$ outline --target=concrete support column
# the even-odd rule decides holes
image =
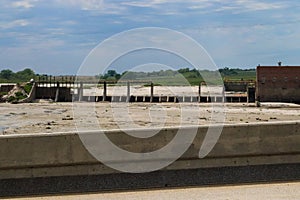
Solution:
[[[225,92],[225,86],[223,84],[222,93],[222,102],[224,103],[226,101]]]
[[[201,100],[201,88],[202,82],[199,83],[198,94],[198,101],[200,104]]]
[[[129,103],[130,101],[130,83],[128,80],[127,85],[127,95],[126,102]]]
[[[57,88],[56,89],[55,100],[53,101],[58,102],[59,96],[59,89],[60,85],[59,87],[59,82],[57,82],[57,87],[56,85]]]
[[[80,84],[78,91],[79,98],[78,101],[81,101],[83,96],[83,84],[81,81]]]
[[[106,101],[107,97],[107,86],[106,81],[104,81],[103,86],[103,101]]]
[[[154,91],[154,87],[153,82],[151,82],[150,87],[150,100],[151,104],[153,101]]]

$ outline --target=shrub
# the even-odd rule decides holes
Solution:
[[[24,87],[24,91],[28,94],[29,94],[32,88],[33,84],[31,83],[27,83]]]
[[[16,97],[15,96],[11,96],[8,98],[8,102],[12,102],[16,101]]]
[[[25,94],[24,96],[22,92],[16,92],[15,95],[16,99],[19,100],[26,98]]]
[[[0,97],[8,94],[7,92],[0,92]]]

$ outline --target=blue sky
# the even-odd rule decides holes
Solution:
[[[204,47],[214,60],[218,67],[228,67],[255,68],[258,64],[265,65],[274,65],[280,60],[285,65],[300,65],[300,4],[298,0],[273,1],[267,0],[184,0],[127,0],[123,1],[111,0],[22,0],[18,1],[0,0],[0,70],[8,68],[16,71],[29,67],[33,69],[38,73],[59,74],[75,74],[86,56],[94,47],[105,39],[113,35],[133,28],[152,27],[162,27],[179,31],[193,38]]]

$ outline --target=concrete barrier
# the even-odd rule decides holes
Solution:
[[[0,94],[2,92],[7,93],[13,89],[15,85],[16,84],[7,84],[9,85],[2,84],[4,85],[0,85]]]
[[[67,87],[36,87],[35,92],[35,98],[38,99],[50,99],[62,102],[71,102],[72,100],[72,98],[71,89]]]
[[[199,150],[205,136],[208,127],[204,126],[199,126],[197,135],[189,149],[175,162],[162,170],[194,169],[201,168],[211,168],[231,166],[242,166],[293,163],[300,163],[300,121],[296,122],[265,123],[230,125],[225,125],[222,134],[213,150],[203,159],[198,158]],[[55,133],[51,134],[19,135],[0,136],[0,179],[28,178],[37,177],[65,176],[80,175],[89,175],[121,173],[104,165],[91,156],[82,143],[79,137],[76,133]],[[110,140],[122,148],[134,152],[149,152],[161,148],[170,142],[177,132],[178,128],[167,128],[161,130],[158,134],[149,139],[139,139],[129,136],[118,130],[104,131]],[[100,134],[95,132],[85,133],[88,134]],[[190,128],[186,126],[187,133]],[[141,130],[131,130],[137,132]],[[120,162],[116,160],[113,162]]]

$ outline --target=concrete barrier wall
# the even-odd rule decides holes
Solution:
[[[0,85],[0,92],[6,92],[7,93],[13,89],[15,85]]]
[[[225,91],[229,91],[242,92],[246,92],[247,90],[248,84],[250,83],[246,82],[226,82],[225,80],[224,84],[225,88]]]
[[[36,87],[35,98],[38,99],[51,99],[55,100],[57,93],[57,88],[53,87]],[[66,87],[59,87],[59,92],[57,101],[64,102],[71,102],[72,100],[72,98],[71,89]]]
[[[290,163],[300,163],[300,122],[284,122],[280,123],[265,123],[234,125],[225,125],[222,134],[213,150],[203,159],[198,158],[199,150],[208,128],[204,126],[198,127],[198,133],[193,143],[187,151],[174,163],[163,170],[178,169],[209,168],[214,167],[258,165]],[[119,173],[117,171],[105,166],[90,155],[83,145],[79,137],[76,133],[60,133],[58,134],[18,135],[4,136],[0,136],[0,179],[56,176],[79,175],[106,174]],[[105,131],[108,138],[122,148],[134,152],[149,152],[160,148],[169,143],[176,134],[178,130],[177,128],[170,128],[162,130],[156,135],[149,139],[138,139],[127,135],[120,131]],[[190,128],[185,128],[188,135]],[[98,133],[85,133],[88,134],[100,134]],[[129,160],[124,162],[133,162]]]

